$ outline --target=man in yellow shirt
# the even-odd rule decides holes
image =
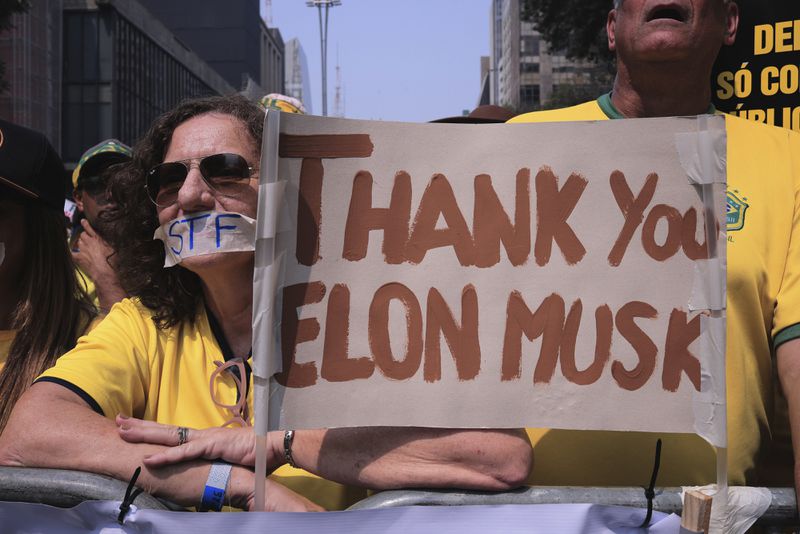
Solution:
[[[795,434],[800,428],[800,395],[790,385],[800,377],[800,242],[796,231],[800,218],[800,142],[796,133],[726,116],[728,143],[727,246],[727,349],[729,482],[736,485],[756,483],[756,465],[769,439],[773,392],[773,354],[777,354],[778,370],[789,400]],[[721,46],[734,43],[738,21],[738,7],[730,0],[700,0],[674,3],[616,0],[607,22],[609,48],[616,53],[618,70],[612,92],[590,102],[568,108],[520,115],[509,122],[600,120],[713,113],[709,81],[712,64]],[[583,432],[529,429],[538,465],[528,482],[540,484],[641,485],[648,479],[652,465],[652,453],[657,436],[635,433]],[[714,450],[697,436],[666,436],[659,485],[703,484],[715,481]]]
[[[107,190],[108,183],[116,165],[131,161],[131,148],[115,139],[107,139],[92,147],[83,154],[72,174],[73,196],[79,212],[79,224],[73,229],[70,244],[73,254],[73,259],[78,267],[79,279],[87,293],[93,299],[100,310],[107,313],[112,306],[127,296],[120,284],[110,259],[114,251],[107,242],[100,216],[110,203],[110,196]]]

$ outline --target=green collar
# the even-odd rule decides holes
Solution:
[[[598,105],[609,119],[621,119],[626,118],[613,104],[611,98],[611,92],[609,92],[600,96],[597,100]],[[717,111],[713,103],[711,103],[706,113],[711,114],[716,114]]]

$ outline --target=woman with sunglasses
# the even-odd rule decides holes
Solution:
[[[242,508],[252,507],[254,483],[250,457],[229,451],[242,442],[254,443],[251,428],[223,429],[214,435],[232,466],[196,458],[176,465],[147,466],[142,459],[192,439],[190,430],[250,423],[251,416],[249,359],[250,355],[254,253],[238,251],[194,256],[166,269],[164,245],[152,237],[159,226],[220,215],[256,218],[259,152],[262,136],[263,110],[240,97],[217,97],[187,102],[158,119],[136,148],[130,170],[115,177],[111,192],[117,204],[108,215],[115,229],[114,246],[119,252],[119,276],[126,290],[136,298],[117,304],[101,325],[37,383],[21,402],[9,425],[9,435],[0,438],[0,461],[102,472],[127,480],[138,465],[145,465],[138,484],[181,503],[217,510],[223,501]],[[530,465],[530,448],[523,432],[509,431],[374,428],[298,431],[287,445],[285,432],[270,432],[268,466],[276,472],[267,491],[267,510],[313,510],[344,507],[365,494],[362,488],[439,487],[506,489],[524,482]],[[122,430],[142,424],[129,416],[145,420],[165,438],[122,441],[114,421],[116,415]],[[217,487],[224,498],[205,499]]]

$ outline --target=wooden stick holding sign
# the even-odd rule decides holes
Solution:
[[[681,516],[681,526],[682,532],[697,534],[699,533],[706,534],[709,528],[713,497],[704,494],[696,490],[687,490],[684,495],[683,510]]]

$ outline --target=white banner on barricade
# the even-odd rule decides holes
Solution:
[[[264,512],[204,514],[188,512],[170,512],[132,508],[122,524],[117,522],[120,502],[88,501],[70,509],[63,509],[40,504],[18,503],[0,503],[0,524],[5,534],[84,534],[88,532],[99,534],[145,533],[152,534],[217,534],[221,532],[290,532],[294,534],[337,534],[344,532],[351,534],[395,533],[468,534],[484,534],[488,532],[531,534],[622,534],[627,533],[678,534],[680,530],[680,517],[655,512],[649,529],[638,528],[644,519],[645,511],[631,508],[583,504],[422,507],[403,507],[345,512],[300,513]]]

